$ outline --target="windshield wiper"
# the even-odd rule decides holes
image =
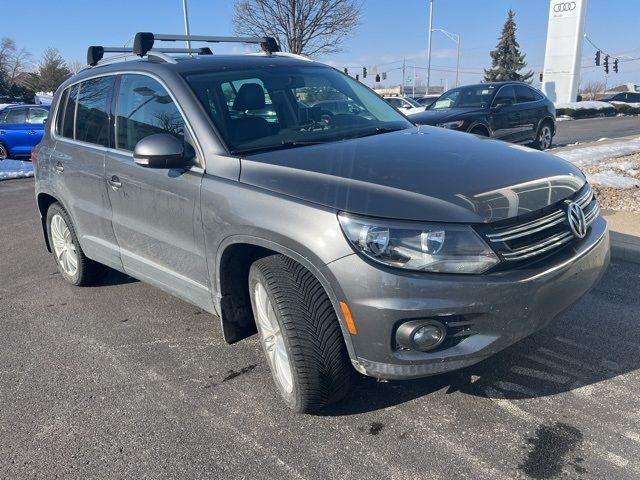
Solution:
[[[368,130],[359,134],[353,136],[345,137],[345,139],[360,138],[370,136],[398,131],[407,129],[404,127],[377,127],[372,130]]]
[[[324,141],[305,141],[287,140],[283,140],[281,143],[277,144],[268,145],[237,149],[231,150],[231,154],[242,154],[263,152],[277,150],[293,148],[301,146],[316,145],[316,144],[327,143]]]

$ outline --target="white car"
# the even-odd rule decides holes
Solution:
[[[423,105],[421,105],[414,100],[410,98],[406,97],[394,96],[388,97],[383,97],[385,101],[406,115],[408,115],[425,111],[426,107]]]

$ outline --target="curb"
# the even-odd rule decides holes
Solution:
[[[640,264],[640,238],[634,236],[612,231],[610,231],[610,240],[611,254],[612,258]]]

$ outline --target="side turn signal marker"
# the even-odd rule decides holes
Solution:
[[[357,334],[357,329],[354,321],[348,306],[345,302],[340,302],[340,306],[346,322],[347,328],[350,334],[355,335]]]

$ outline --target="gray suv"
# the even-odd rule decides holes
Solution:
[[[311,412],[345,396],[353,370],[378,378],[403,379],[432,375],[475,364],[539,329],[583,296],[598,280],[609,262],[609,230],[581,170],[551,155],[494,140],[443,129],[415,125],[365,86],[329,66],[281,52],[270,38],[192,37],[192,41],[260,43],[265,53],[241,55],[212,55],[208,48],[157,48],[159,40],[186,40],[180,36],[139,33],[132,49],[90,47],[88,68],[70,78],[56,92],[44,138],[35,153],[36,196],[46,242],[64,279],[78,286],[99,281],[109,267],[156,286],[219,317],[223,336],[229,344],[258,333],[277,388],[288,405],[297,412]],[[104,52],[121,52],[117,57],[103,58]],[[347,110],[332,105],[357,105]]]

